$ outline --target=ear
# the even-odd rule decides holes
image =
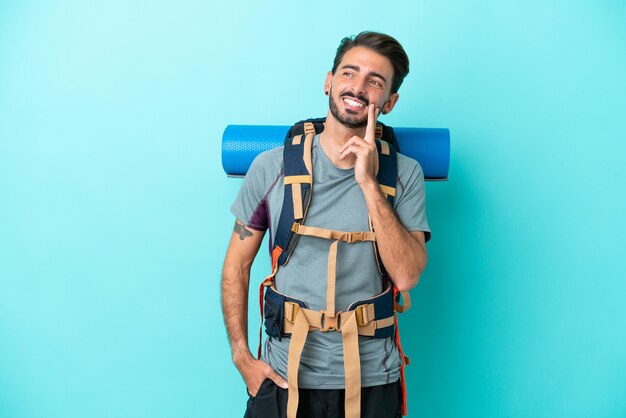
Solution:
[[[394,93],[389,96],[389,97],[383,106],[381,112],[382,114],[386,114],[390,113],[399,99],[399,95],[398,93]]]
[[[331,90],[333,75],[331,71],[328,71],[325,82],[324,87],[324,91],[326,91],[330,92]]]

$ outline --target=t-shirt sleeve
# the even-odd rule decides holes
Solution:
[[[243,183],[235,200],[231,207],[231,211],[234,216],[241,221],[248,227],[260,231],[265,231],[269,224],[267,206],[267,192],[271,185],[271,180],[268,180],[272,175],[271,171],[274,171],[267,153],[263,153],[255,158],[248,171],[244,179]]]
[[[395,210],[401,222],[408,231],[423,231],[427,242],[431,237],[431,232],[427,222],[425,198],[425,193],[424,176],[421,166],[416,161],[407,158],[405,161],[408,166],[406,170],[399,171],[398,186],[401,191],[395,203]]]

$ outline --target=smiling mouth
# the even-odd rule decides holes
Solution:
[[[348,106],[353,109],[358,110],[362,109],[366,107],[365,103],[357,99],[352,97],[348,97],[344,96],[343,98],[342,96],[342,101]]]

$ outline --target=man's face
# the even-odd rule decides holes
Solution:
[[[334,75],[329,72],[326,79],[325,87],[329,94],[329,106],[332,116],[343,125],[351,129],[366,127],[368,114],[367,108],[370,103],[374,103],[376,107],[381,108],[382,113],[389,113],[398,99],[398,93],[390,94],[393,72],[392,65],[388,59],[368,48],[359,46],[351,49],[345,53]]]

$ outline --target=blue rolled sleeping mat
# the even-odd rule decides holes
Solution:
[[[262,152],[283,145],[285,137],[291,126],[263,125],[228,125],[223,133],[222,144],[222,163],[224,170],[228,176],[241,177],[245,175],[255,157]],[[425,180],[447,180],[448,174],[450,154],[450,139],[449,130],[445,128],[434,128],[394,127],[395,134],[401,153],[418,161],[423,168]]]

